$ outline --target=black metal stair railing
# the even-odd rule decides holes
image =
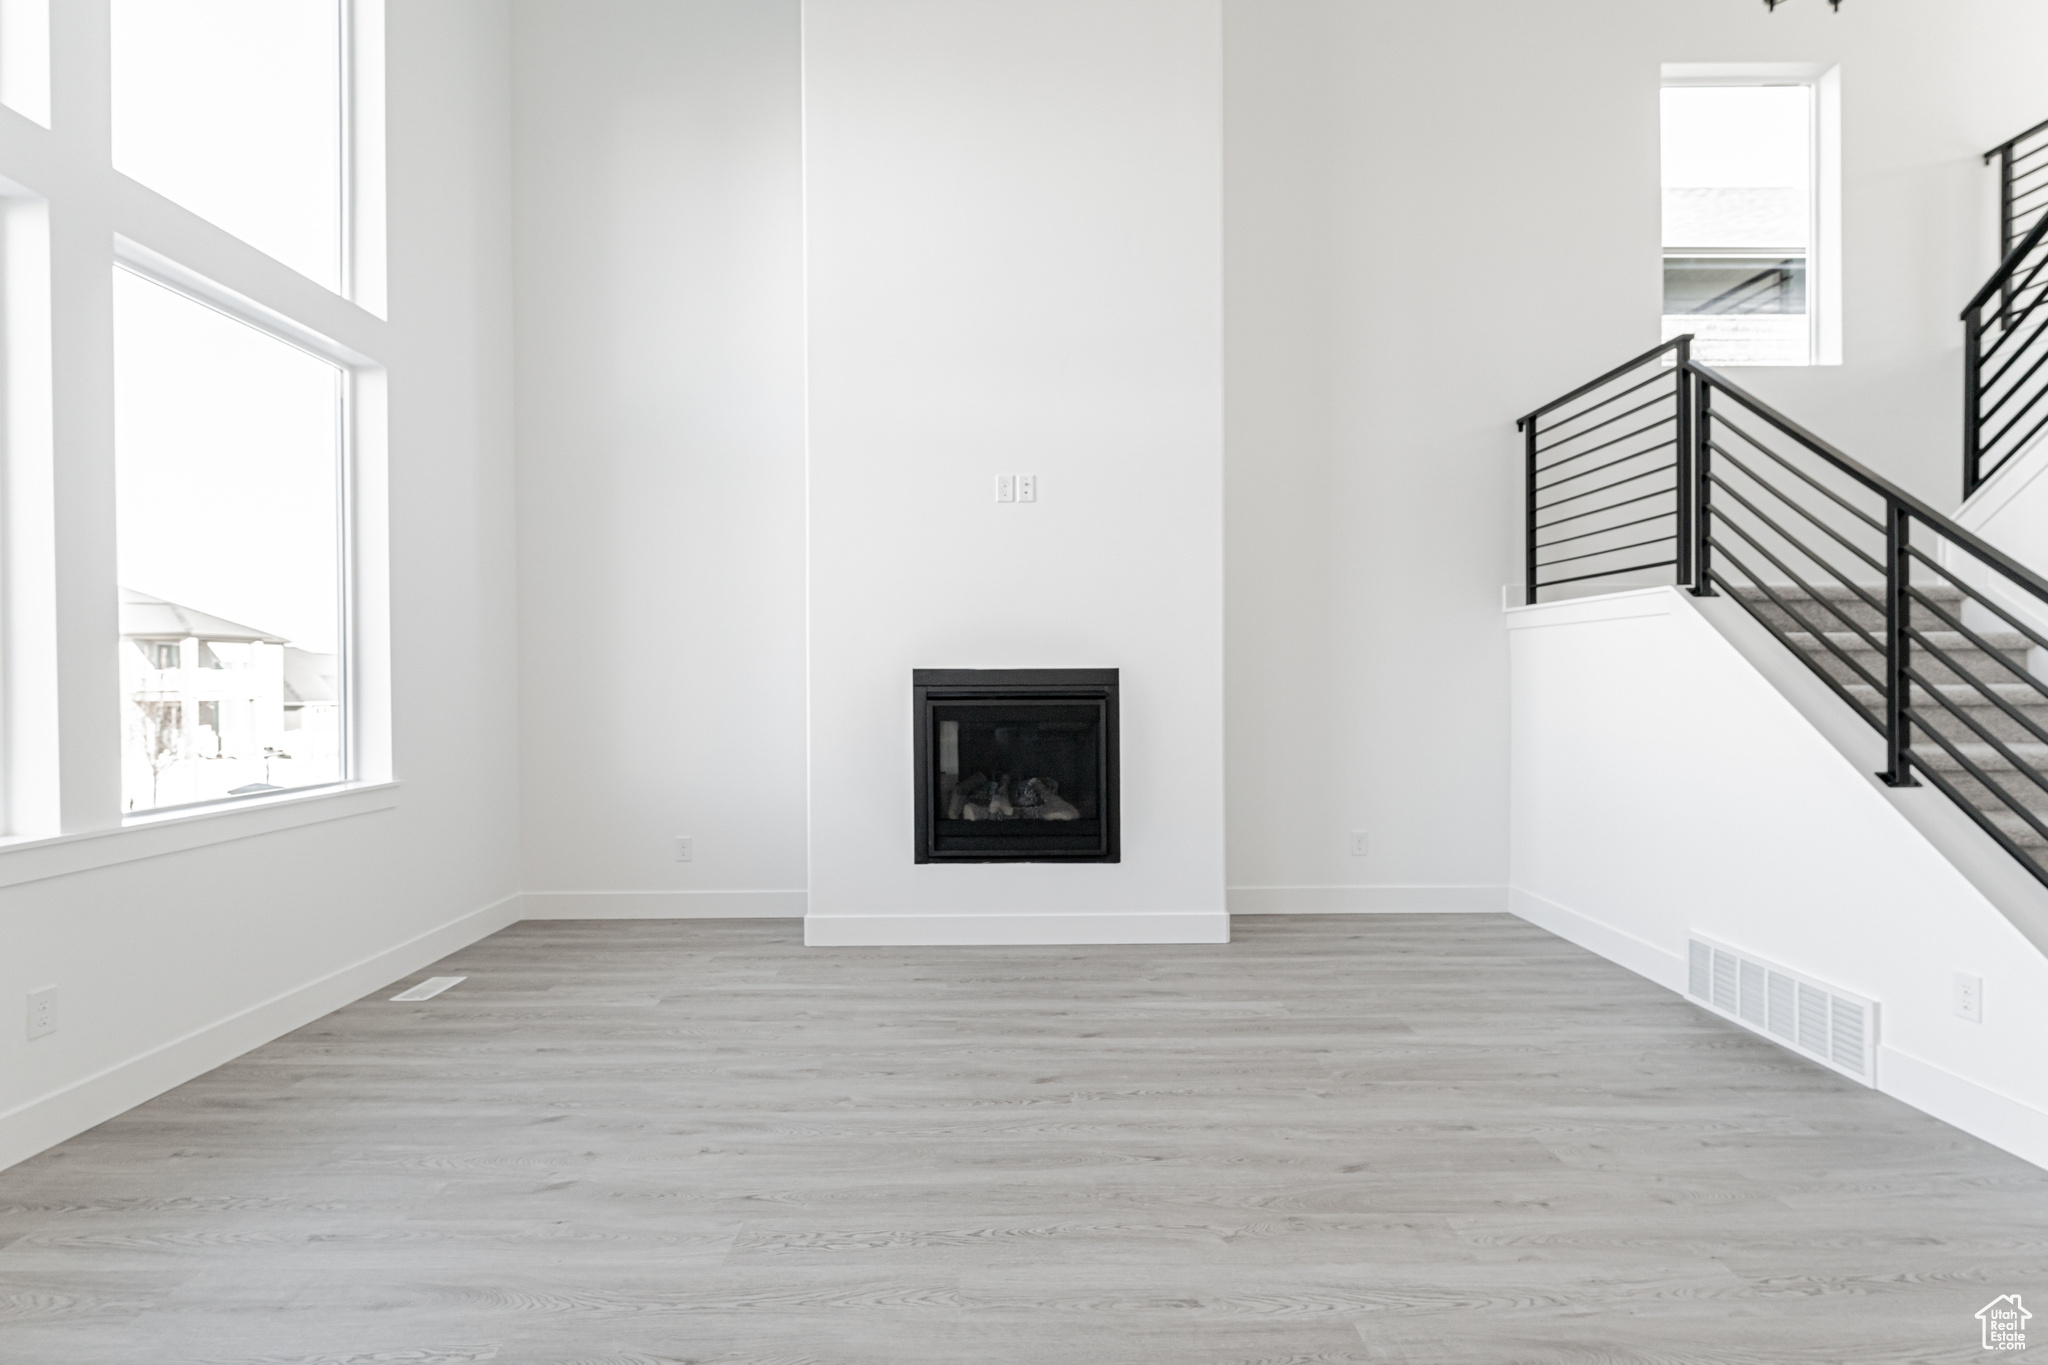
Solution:
[[[1677,528],[1687,482],[1676,476],[1690,422],[1691,385],[1685,370],[1691,336],[1661,345],[1517,420],[1525,451],[1525,601],[1534,605],[1542,588],[1641,574],[1674,566],[1682,579],[1690,572],[1681,561],[1689,547]]]
[[[2037,215],[2029,229],[1964,311],[1964,492],[1967,497],[1995,472],[2034,443],[2048,428],[2048,295],[2048,215]]]
[[[1725,595],[1741,605],[1884,738],[1886,783],[1937,787],[2040,881],[2048,885],[2048,683],[2035,669],[2048,673],[2048,582],[1709,368],[1691,360],[1682,337],[1523,419],[1527,471],[1527,602],[1566,583],[1637,581],[1645,570],[1669,567],[1668,581],[1701,596]],[[1554,564],[1555,465],[1591,434],[1586,403],[1617,411],[1629,392],[1660,395],[1669,428],[1677,446],[1633,481],[1647,528],[1672,549],[1650,565],[1607,564],[1577,575],[1543,573]],[[1558,458],[1542,462],[1537,432],[1556,429]]]
[[[2042,122],[1984,154],[1985,164],[1998,163],[2000,187],[1999,257],[2008,257],[2032,226],[2048,212],[2048,121]]]

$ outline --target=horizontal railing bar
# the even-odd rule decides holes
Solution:
[[[1882,576],[1885,567],[1878,559],[1867,553],[1801,505],[1791,499],[1774,485],[1756,474],[1727,452],[1721,450],[1722,460],[1738,469],[1761,488],[1769,492],[1786,506],[1798,513]],[[1747,500],[1738,492],[1721,481],[1718,476],[1710,473],[1709,477],[1747,505]],[[1874,600],[1866,598],[1874,608],[1883,610]],[[1769,520],[1761,510],[1752,507],[1753,511]],[[1781,531],[1786,539],[1796,541],[1795,537]]]
[[[2039,434],[2044,428],[2048,428],[2048,413],[2045,414],[2031,426],[2026,433],[2013,442],[2007,454],[2017,454],[2030,446],[2035,436]]]
[[[2013,300],[2020,298],[2041,285],[2043,276],[2043,263],[2048,261],[2048,256],[2044,256],[2028,269],[2024,278],[2015,283],[2009,282],[2000,290],[2003,298],[1993,314],[1992,321],[2008,332],[2016,330],[2031,312],[2031,307],[2016,320],[2011,317]],[[2014,272],[2018,272],[2021,257],[2026,253],[2016,251],[2010,264]],[[1969,312],[1977,310],[1966,310],[1965,317]]]
[[[1989,336],[1993,330],[1997,331],[1990,345],[1981,349],[1979,355],[1980,368],[1996,358],[2008,341],[2020,337],[2015,354],[2024,353],[2029,342],[2040,334],[2042,329],[2025,330],[2025,325],[2043,299],[2038,297],[2022,309],[2017,317],[2010,317],[2010,308],[2002,308],[1983,324],[1984,333]]]
[[[2018,134],[1983,154],[1984,164],[1988,164],[2002,153],[2006,153],[2031,137],[2048,129],[2048,121],[2044,121]],[[2041,150],[2048,149],[2048,142],[2041,147],[2025,154],[2030,156]]]
[[[2014,337],[2024,335],[2030,338],[2039,334],[2039,329],[2030,333],[2025,331],[2026,325],[2048,294],[2047,289],[2037,295],[2014,317],[2009,303],[1998,310],[1993,319],[1998,328],[1998,334],[1989,346],[1980,350],[1980,362],[1989,361]],[[2029,273],[2027,282],[2015,288],[2012,296],[2016,299],[2035,288],[2044,266],[2048,266],[2048,254]],[[2024,340],[2018,349],[2024,350]]]
[[[1736,486],[1720,477],[1719,472],[1710,472],[1709,480],[1732,497],[1762,521],[1786,543],[1814,562],[1824,566],[1876,610],[1884,610],[1874,598],[1869,597],[1853,580],[1839,573],[1835,565],[1811,548],[1801,537],[1782,526],[1761,508],[1752,503]],[[1883,565],[1840,536],[1804,508],[1787,498],[1773,486],[1743,469],[1762,489],[1830,535],[1851,553],[1881,576],[1884,571]],[[1724,456],[1724,463],[1743,468],[1734,458]]]
[[[1644,569],[1676,565],[1676,559],[1633,565],[1572,577],[1539,581],[1535,586],[1540,587],[1551,587],[1598,578],[1608,577]]]
[[[2020,261],[2039,243],[2048,227],[2048,217],[2043,217],[2010,252],[1986,284],[1964,309],[1964,317],[1976,310],[2001,290]]]
[[[1611,533],[1628,528],[1662,520],[1672,515],[1672,512],[1658,512],[1634,520],[1547,541],[1539,541],[1539,548],[1551,548],[1578,540]]]
[[[1980,367],[1994,358],[2007,339],[2017,336],[2024,336],[2012,355],[1987,378],[1980,380],[1979,393],[1987,393],[2001,381],[2012,366],[2025,356],[2030,343],[2048,331],[2048,325],[2034,328],[2031,332],[2022,332],[2026,324],[2033,314],[2048,297],[2048,289],[2044,289],[2010,324],[2002,324],[2003,329],[1990,348],[1980,351]]]
[[[1883,721],[1847,691],[1846,686],[1820,666],[1811,656],[1791,645],[1777,626],[1766,619],[1754,604],[1742,595],[1738,587],[1716,570],[1708,570],[1709,581],[1721,587],[1763,627],[1775,637],[1861,717],[1882,733],[1884,728]],[[1755,577],[1740,560],[1724,550],[1724,555],[1749,577],[1752,585],[1786,610],[1768,586]]]
[[[2007,451],[1994,456],[1989,452],[1980,453],[1979,462],[1979,475],[1976,486],[1981,487],[1994,474],[2017,452]]]
[[[1536,529],[1540,530],[1616,510],[1652,498],[1664,495],[1675,495],[1677,490],[1673,488],[1662,488],[1654,491],[1554,520],[1535,524]]]
[[[1631,460],[1676,447],[1677,441],[1675,437],[1632,452],[1604,463],[1546,483],[1541,483],[1536,486],[1538,492],[1543,491],[1614,468]]]
[[[1998,330],[1992,350],[2001,345],[2012,335],[2021,331],[2042,299],[2042,291],[2048,280],[2043,274],[2043,266],[2048,264],[2048,253],[2044,253],[2042,259],[2036,262],[2022,281],[2011,285],[2003,292],[2003,298],[1985,324]],[[2025,299],[2031,290],[2035,297],[2015,314],[2014,304]]]
[[[1942,775],[1923,764],[1915,761],[1910,765],[1916,769],[1968,815],[1991,837],[2039,881],[2048,886],[2048,873],[2034,857],[2013,840]]]
[[[1538,504],[1535,510],[1540,511],[1549,510],[1557,506],[1565,505],[1599,493],[1666,472],[1677,468],[1673,462],[1566,497],[1542,504]]]
[[[1995,602],[1979,587],[1963,581],[1915,544],[1908,544],[1907,553],[1952,583],[1969,598],[2042,649],[2048,649],[2048,641],[2042,640],[2042,633]],[[2032,673],[2025,673],[2025,679],[2042,690],[2042,696],[2048,696],[2048,686]],[[1948,621],[1948,614],[1930,601],[1928,605]],[[1955,628],[1967,634],[1971,630],[1961,622],[1952,622]],[[1971,641],[1980,649],[1992,649],[1980,641]],[[1920,591],[1909,583],[1906,591]]]
[[[1940,731],[1922,723],[1919,728],[1925,736],[1933,740],[1976,780],[1985,787],[2013,814],[2019,817],[2045,839],[2048,839],[2048,827],[2003,786],[1966,756]],[[1927,765],[1917,764],[1923,772],[1927,771]]]
[[[1525,415],[1516,422],[1516,429],[1521,431],[1528,422],[1593,391],[1634,369],[1671,351],[1692,340],[1692,333],[1671,339]]]
[[[2031,780],[2048,796],[2048,777],[2037,771],[2034,766],[2010,750],[2006,744],[1981,725],[1909,666],[1908,677],[1952,715],[1997,751],[2001,757]],[[1922,729],[1931,731],[1935,728],[1922,722]],[[1909,707],[1909,714],[1918,709]]]
[[[1641,381],[1604,398],[1598,402],[1562,417],[1548,427],[1538,424],[1539,436],[1543,434],[1557,435],[1558,428],[1587,416],[1650,385],[1671,377],[1671,372],[1659,370]],[[1597,428],[1606,422],[1559,437],[1559,444],[1566,443]],[[1661,395],[1638,407],[1646,407],[1664,399]],[[1619,420],[1619,416],[1605,420]],[[1539,454],[1546,447],[1539,447]]]
[[[2032,347],[2023,343],[1991,378],[1980,385],[1980,395],[1988,398],[2012,367],[2028,357],[2030,348],[2039,351],[2030,367],[2008,386],[1981,412],[1980,423],[1988,423],[2000,408],[2014,397],[2027,391],[2027,385],[2048,359],[2048,347]],[[2048,335],[2048,327],[2043,327],[2029,342]]]
[[[2048,688],[2025,665],[1986,639],[1955,616],[1950,616],[1946,608],[1915,587],[1907,587],[1907,591],[1916,602],[1940,618],[1943,624],[1961,636],[1975,649],[1996,659],[1999,666],[2030,688],[2044,700],[2048,700]],[[1976,682],[1976,674],[1950,663],[1961,676]]]
[[[1982,697],[2005,711],[2007,715],[2043,743],[2048,745],[2048,731],[2037,725],[2021,711],[1995,692],[1996,684],[1986,682],[1964,668],[1946,651],[1916,630],[1910,630],[1915,638],[1945,666],[1957,674]]]
[[[1796,465],[1784,455],[1750,434],[1724,410],[1716,408],[1714,412],[1714,428],[1725,428],[1741,437],[1754,449],[1775,460],[1779,467],[1831,501],[1839,508],[1878,534],[1884,533],[1884,524],[1841,495]],[[1730,454],[1717,442],[1709,442],[1719,454]],[[1882,489],[1869,489],[1865,491],[1876,491],[1882,498]],[[1840,471],[1855,477],[1853,471]]]
[[[2048,291],[2048,278],[2035,278],[2022,285],[2014,286],[2008,295],[1983,318],[1983,325],[1992,347],[2001,347],[2009,335],[2026,332],[2026,326]]]
[[[1676,413],[1596,445],[1555,460],[1539,468],[1540,473],[1599,452],[1621,442],[1646,433],[1676,420]],[[1646,407],[1653,406],[1664,401],[1662,397],[1622,415],[1632,415]]]
[[[1676,539],[1675,533],[1655,537],[1622,545],[1539,562],[1538,568],[1545,568],[1564,563],[1621,552]]]
[[[1715,427],[1724,426],[1733,431],[1752,447],[1829,499],[1870,528],[1882,534],[1884,529],[1882,523],[1786,459],[1780,454],[1745,431],[1737,424],[1717,412],[1714,416]],[[1710,440],[1709,444],[1715,452],[1732,461],[1736,458],[1718,442]]]
[[[1976,482],[1979,488],[1994,474],[2003,467],[2010,453],[1994,459],[1987,454],[1980,454],[1979,463],[1979,475]]]
[[[1882,654],[1884,647],[1878,640],[1802,579],[1797,572],[1781,561],[1760,541],[1731,518],[1722,515],[1718,522],[1736,532],[1761,555],[1783,573],[1812,600],[1828,610],[1854,634]],[[1807,628],[1809,632],[1869,684],[1883,693],[1887,688],[1829,639],[1822,621],[1812,620],[1787,605],[1781,607]],[[1756,586],[1764,588],[1759,579]]]
[[[2048,392],[2048,386],[2034,389],[2031,397],[2018,409],[1996,435],[1986,438],[1983,444],[1993,447],[1997,446],[2018,424]],[[2044,349],[2040,359],[2033,368],[2038,371],[2043,361],[2048,361],[2048,349]]]
[[[2048,603],[2048,582],[1901,488],[1864,467],[1829,444],[1727,380],[1711,368],[1690,361],[1690,369],[1712,388],[1719,390],[1780,431],[1930,527],[2036,597]],[[1713,420],[1718,423],[1724,420],[1716,410]]]

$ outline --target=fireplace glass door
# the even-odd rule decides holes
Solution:
[[[1114,860],[1114,688],[1012,684],[1007,692],[994,680],[979,686],[957,682],[920,688],[920,860]]]

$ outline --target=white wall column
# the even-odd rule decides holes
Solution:
[[[1220,5],[1183,0],[808,0],[804,12],[808,360],[810,880],[807,938],[811,943],[1217,941],[1223,939],[1221,109]],[[1122,862],[1115,864],[912,864],[911,671],[915,668],[1115,667],[1121,670]],[[1036,503],[998,505],[992,487],[1003,471],[1038,475]]]

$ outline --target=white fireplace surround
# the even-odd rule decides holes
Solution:
[[[1211,942],[1225,941],[1222,660],[1221,13],[1216,0],[1077,0],[1016,6],[937,0],[808,0],[803,28],[809,521],[809,889],[805,939],[812,944]],[[915,668],[1116,668],[1121,670],[1122,858],[1117,864],[913,864],[909,679]],[[1033,470],[1034,501],[998,502],[996,476]]]

